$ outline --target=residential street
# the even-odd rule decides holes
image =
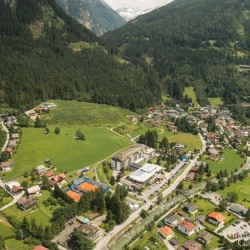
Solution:
[[[141,209],[148,210],[151,205],[155,204],[157,197],[156,197],[152,200],[147,200],[147,202],[132,214],[130,216],[126,221],[119,225],[115,226],[115,228],[105,237],[100,241],[97,244],[95,248],[97,250],[103,250],[108,249],[107,246],[109,242],[114,236],[127,227],[138,217],[140,216]],[[205,141],[199,133],[199,136],[202,142],[202,149],[200,153],[192,160],[191,161],[184,171],[175,181],[170,187],[163,192],[163,197],[167,196],[168,195],[174,191],[182,180],[183,180],[194,165],[198,158],[200,154],[202,154],[205,150],[206,146],[206,142]]]

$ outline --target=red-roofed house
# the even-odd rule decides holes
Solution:
[[[186,235],[190,236],[194,233],[198,231],[198,227],[197,226],[193,224],[189,221],[185,219],[180,222],[179,223],[177,227],[179,231],[180,231]]]
[[[174,233],[173,229],[167,226],[164,226],[160,228],[159,231],[162,236],[167,239],[168,239],[168,240],[173,238],[174,237]]]
[[[211,212],[208,216],[208,221],[213,224],[217,226],[224,224],[225,216],[220,213],[213,211],[215,212]]]
[[[60,186],[62,182],[66,179],[66,175],[63,173],[60,174],[55,176],[53,176],[49,178],[50,180],[50,185],[52,188],[57,184]]]
[[[50,179],[54,176],[54,173],[53,172],[49,172],[47,173],[46,174],[47,178]]]
[[[60,174],[53,177],[52,176],[52,180],[56,182],[56,183],[61,182],[66,179],[66,177],[64,173],[62,173]]]

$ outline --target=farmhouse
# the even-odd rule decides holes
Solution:
[[[0,165],[0,173],[2,171],[3,172],[7,172],[11,171],[11,168],[13,164],[13,162],[1,162]]]
[[[31,187],[27,189],[27,193],[28,193],[30,197],[35,196],[40,194],[40,190],[41,190],[39,186],[40,185],[36,185],[36,186]]]
[[[19,183],[20,182],[14,181],[12,182],[8,182],[10,183],[5,184],[5,186],[7,190],[8,191],[14,195],[17,195],[22,192],[23,188]]]
[[[169,240],[170,239],[174,237],[174,233],[173,229],[167,226],[164,226],[160,228],[159,231],[161,235],[165,238]]]
[[[208,221],[212,224],[213,224],[217,226],[224,224],[225,216],[218,212],[213,211],[215,212],[211,212],[208,216]]]
[[[138,163],[144,160],[143,156],[146,152],[147,154],[148,147],[144,145],[140,144],[138,144],[131,147],[124,152],[120,154],[113,158],[112,159],[111,166],[113,169],[120,170],[122,167],[127,168],[133,163]],[[153,149],[151,154],[152,154],[156,151],[154,150]]]
[[[180,231],[186,235],[190,236],[195,233],[198,229],[198,227],[197,226],[193,224],[189,221],[185,219],[179,223],[177,227],[179,231]]]
[[[53,189],[56,184],[60,186],[61,186],[63,181],[66,179],[66,175],[63,173],[60,174],[55,176],[54,175],[52,172],[48,172],[50,173],[47,173],[47,177],[48,177],[50,181],[50,185]]]
[[[146,163],[144,166],[138,169],[132,173],[128,176],[128,179],[134,182],[142,184],[146,184],[147,183],[155,177],[156,177],[156,174],[162,171],[162,167],[159,166],[155,164],[152,164]]]
[[[213,237],[212,236],[212,235],[205,231],[206,232],[202,232],[201,235],[200,233],[197,239],[198,241],[205,245],[210,243]]]
[[[23,211],[27,211],[31,209],[35,208],[38,202],[39,201],[35,198],[34,197],[30,198],[20,198],[17,202],[17,203],[19,206]]]

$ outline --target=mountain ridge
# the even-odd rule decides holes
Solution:
[[[105,2],[101,0],[77,0],[79,1],[73,0],[56,0],[60,7],[62,7],[68,14],[97,35],[100,36],[107,32],[115,29],[120,27],[127,22],[114,10]]]
[[[140,16],[115,31],[107,33],[103,37],[107,44],[123,56],[134,62],[146,63],[151,65],[159,75],[164,82],[169,94],[175,98],[179,99],[183,98],[184,88],[188,86],[194,86],[201,105],[205,105],[209,103],[207,97],[221,97],[227,103],[235,103],[247,101],[250,95],[249,74],[239,74],[235,66],[239,64],[250,64],[249,57],[250,33],[250,21],[249,17],[250,9],[250,0],[239,1],[229,0],[225,1],[207,0],[176,0],[171,3],[142,16]]]

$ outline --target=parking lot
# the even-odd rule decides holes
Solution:
[[[250,239],[250,226],[247,222],[239,220],[237,220],[230,226],[225,229],[222,233],[224,237],[225,237],[232,242],[234,242],[238,240],[239,238]]]

